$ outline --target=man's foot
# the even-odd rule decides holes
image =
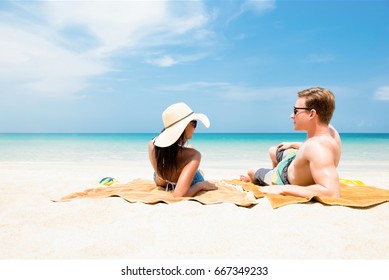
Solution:
[[[241,175],[240,178],[241,181],[247,182],[251,182],[251,181],[250,177],[245,175]]]

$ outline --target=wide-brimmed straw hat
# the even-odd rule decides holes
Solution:
[[[201,113],[194,113],[188,105],[184,103],[177,103],[168,107],[162,114],[162,118],[164,125],[164,130],[159,134],[155,140],[154,145],[160,147],[167,147],[175,143],[179,138],[184,131],[186,127],[192,120],[197,120],[201,121],[203,125],[207,128],[210,126],[210,122],[207,116]]]

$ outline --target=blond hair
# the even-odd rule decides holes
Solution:
[[[330,90],[323,88],[317,87],[309,88],[302,91],[298,92],[298,97],[304,97],[305,99],[306,107],[311,109],[315,109],[318,115],[319,119],[322,123],[329,124],[335,109],[335,96]]]

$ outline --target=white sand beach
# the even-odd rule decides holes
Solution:
[[[205,205],[192,201],[169,204],[160,203],[153,205],[138,203],[130,203],[119,197],[113,197],[101,199],[78,199],[68,202],[51,202],[70,193],[93,187],[102,174],[114,174],[122,183],[137,178],[150,178],[150,170],[140,165],[130,167],[131,173],[140,175],[134,178],[128,175],[129,166],[95,164],[95,166],[79,164],[75,165],[59,164],[36,165],[25,163],[3,163],[0,169],[0,174],[2,179],[0,191],[0,259],[48,259],[52,260],[67,259],[232,259],[295,259],[300,260],[389,259],[389,202],[367,209],[356,209],[340,206],[325,206],[319,203],[295,204],[273,209],[265,197],[259,200],[257,205],[247,208],[228,203]],[[343,174],[344,177],[360,179],[371,185],[383,188],[389,188],[389,178],[384,174],[378,174],[371,171],[361,174]],[[238,174],[222,174],[211,169],[208,173],[208,179],[235,179]]]
[[[0,167],[1,184],[0,196],[0,271],[3,279],[14,279],[56,276],[56,279],[82,278],[105,279],[122,279],[121,270],[127,267],[186,267],[207,268],[207,279],[220,279],[214,273],[215,268],[226,266],[268,266],[274,279],[283,279],[292,275],[304,279],[311,279],[313,273],[326,267],[321,276],[329,278],[334,274],[355,279],[366,279],[371,270],[384,271],[388,264],[389,254],[389,202],[367,209],[356,209],[340,206],[325,206],[319,203],[292,204],[274,210],[266,198],[259,199],[257,204],[248,208],[229,203],[206,205],[193,201],[180,202],[172,204],[159,203],[152,205],[140,203],[130,203],[118,196],[100,199],[77,199],[67,202],[52,202],[72,192],[82,191],[95,186],[102,175],[114,175],[122,184],[137,178],[151,179],[149,166],[142,164],[129,166],[118,164],[64,164],[58,163],[38,164],[20,163],[2,163]],[[365,173],[355,172],[343,173],[343,177],[359,179],[376,186],[388,188],[389,178],[382,173],[370,171]],[[231,168],[208,168],[208,178],[216,180],[237,178],[237,174]],[[147,276],[147,279],[155,279],[161,276]],[[145,279],[144,276],[132,277],[132,279]],[[182,279],[199,279],[186,276]]]

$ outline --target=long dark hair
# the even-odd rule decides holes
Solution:
[[[177,156],[185,141],[185,130],[176,142],[170,146],[166,147],[160,147],[154,146],[155,153],[157,166],[157,173],[165,180],[171,176],[177,171],[178,167]]]

